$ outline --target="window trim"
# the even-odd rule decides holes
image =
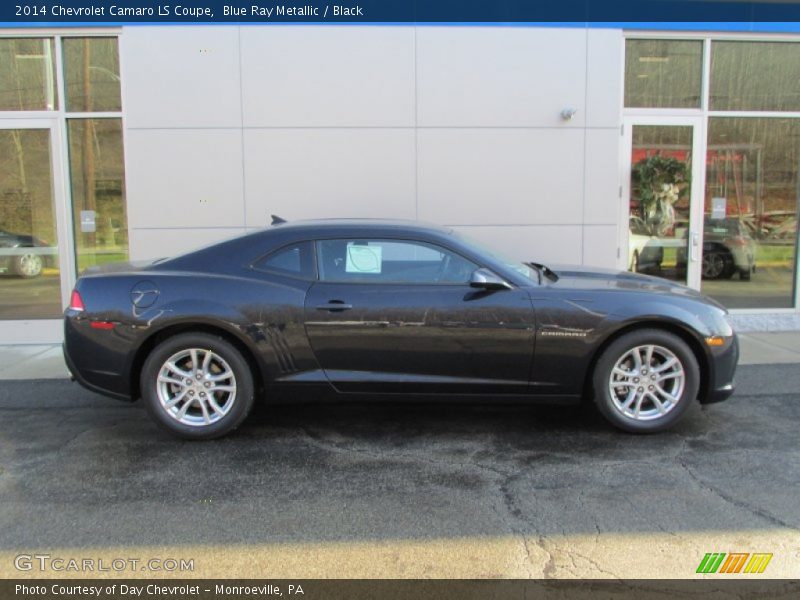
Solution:
[[[338,240],[347,242],[356,239],[367,241],[384,241],[406,243],[425,244],[448,252],[476,266],[476,269],[486,267],[461,253],[443,244],[424,239],[405,236],[401,237],[383,236],[375,237],[374,235],[365,237],[347,236],[333,236],[314,239],[315,253],[315,264],[318,268],[320,261],[320,243],[324,241]],[[323,279],[321,269],[317,268],[317,280],[321,283],[328,283],[340,285],[366,285],[399,286],[464,287],[469,287],[469,282],[455,283],[427,282],[377,281],[339,281]],[[507,281],[505,275],[498,275]],[[514,286],[514,282],[509,282]],[[492,272],[496,270],[491,268]]]

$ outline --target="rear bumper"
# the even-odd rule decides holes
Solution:
[[[117,368],[118,357],[108,348],[98,344],[91,338],[91,332],[88,328],[88,323],[74,323],[68,315],[65,319],[64,342],[62,346],[65,362],[72,376],[80,385],[89,390],[118,400],[133,401],[130,393],[126,393],[129,388],[124,377],[120,373],[121,369]],[[83,358],[84,367],[79,366],[81,362],[75,358]]]

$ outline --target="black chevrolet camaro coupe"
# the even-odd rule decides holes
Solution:
[[[323,389],[353,398],[361,394],[400,394],[431,399],[481,397],[495,401],[527,399],[567,404],[589,397],[612,424],[630,432],[656,432],[674,425],[696,399],[707,404],[730,396],[739,348],[725,310],[713,301],[685,287],[641,274],[513,262],[446,228],[410,222],[367,220],[327,220],[286,223],[278,219],[271,227],[180,256],[142,264],[121,263],[89,270],[79,279],[65,314],[65,357],[72,374],[84,387],[122,400],[142,399],[154,421],[174,434],[187,438],[214,438],[231,432],[244,421],[256,401],[293,397],[276,392],[288,386]]]

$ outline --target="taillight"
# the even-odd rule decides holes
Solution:
[[[79,311],[85,311],[85,307],[82,299],[80,295],[77,290],[73,290],[71,296],[69,307],[70,310]]]

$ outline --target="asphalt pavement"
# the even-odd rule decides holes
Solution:
[[[768,552],[774,556],[763,576],[800,578],[800,370],[795,363],[740,366],[737,393],[725,403],[693,408],[679,426],[665,434],[638,436],[613,431],[592,409],[525,406],[402,404],[377,398],[368,403],[261,407],[235,435],[211,442],[178,442],[160,431],[147,419],[142,406],[99,397],[64,379],[2,381],[0,395],[0,576],[87,576],[86,572],[18,571],[13,565],[20,552],[70,558],[158,557],[189,558],[195,562],[192,573],[155,573],[185,577],[691,577],[706,552]],[[121,572],[126,577],[154,574]]]

